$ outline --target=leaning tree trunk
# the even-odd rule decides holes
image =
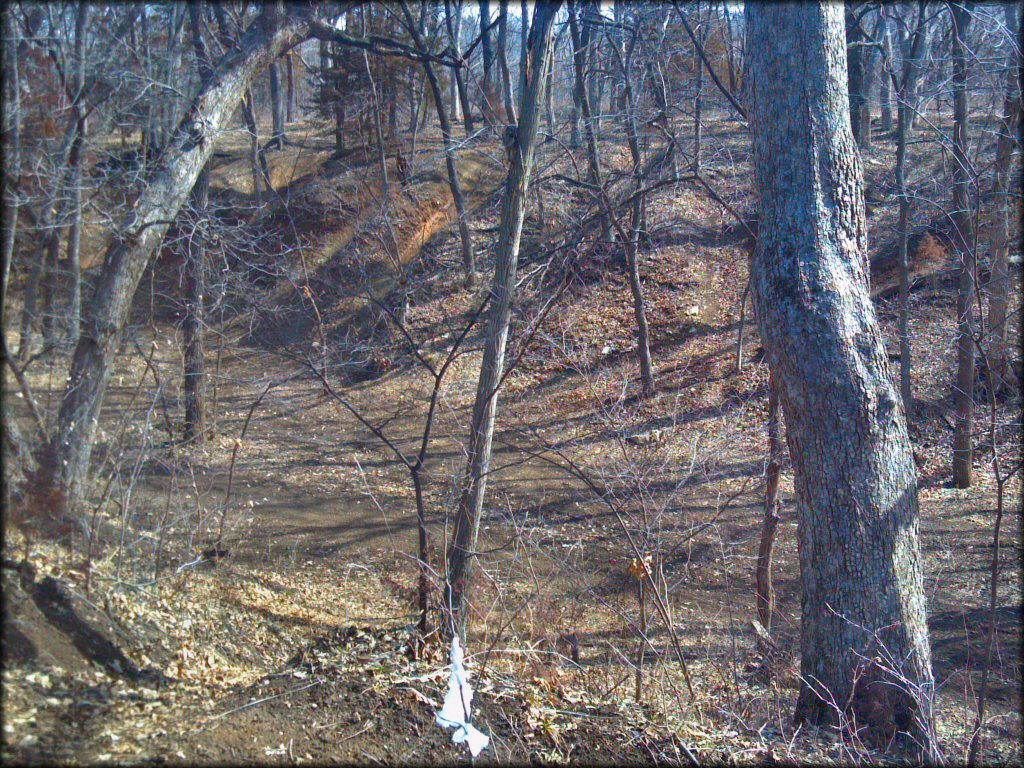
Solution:
[[[855,720],[882,739],[906,730],[933,756],[934,734],[930,701],[933,689],[918,531],[918,507],[915,468],[905,419],[868,289],[866,226],[860,161],[851,131],[845,72],[842,6],[826,3],[790,5],[748,3],[746,8],[753,103],[751,126],[762,225],[751,267],[759,326],[784,409],[799,517],[799,552],[802,589],[801,684],[796,720],[817,723]]]
[[[957,361],[957,372],[954,396],[956,407],[956,422],[953,443],[953,483],[958,489],[972,486],[973,462],[972,437],[974,402],[975,357],[974,289],[976,267],[970,197],[970,173],[967,155],[968,110],[967,95],[967,58],[965,37],[971,20],[971,12],[961,5],[950,5],[953,23],[952,42],[952,70],[954,123],[953,132],[953,214],[956,232],[955,242],[960,255],[959,277],[956,309],[958,326]]]
[[[300,13],[279,22],[255,23],[239,42],[238,49],[225,55],[211,78],[204,83],[161,157],[139,180],[137,201],[105,254],[103,270],[82,322],[81,335],[75,350],[54,434],[40,452],[39,470],[32,491],[52,516],[65,518],[81,498],[88,473],[95,433],[110,371],[137,286],[171,221],[175,219],[212,152],[217,136],[225,129],[248,86],[269,63],[307,36],[308,16]]]
[[[519,119],[503,196],[496,253],[496,266],[491,291],[491,306],[485,334],[484,350],[470,428],[466,475],[456,514],[454,538],[447,554],[447,574],[444,603],[452,618],[448,630],[465,640],[469,589],[490,460],[498,391],[503,375],[505,354],[515,289],[519,250],[541,111],[545,71],[551,57],[550,30],[560,2],[535,5],[528,45],[530,53],[522,98],[519,107]]]

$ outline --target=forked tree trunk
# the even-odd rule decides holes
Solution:
[[[551,55],[550,34],[552,23],[561,3],[536,4],[528,42],[529,56],[523,95],[519,107],[520,115],[501,207],[495,271],[491,291],[491,304],[485,334],[484,349],[470,428],[466,474],[456,513],[454,535],[448,552],[444,606],[451,613],[450,633],[457,632],[464,642],[468,617],[468,597],[490,460],[498,393],[504,370],[505,354],[515,289],[519,250],[541,110],[545,70]]]
[[[954,123],[953,130],[953,215],[956,226],[956,246],[960,254],[958,289],[956,306],[958,329],[957,358],[957,374],[954,393],[956,409],[956,422],[953,443],[952,473],[954,486],[958,488],[970,488],[973,480],[973,444],[972,437],[974,406],[975,353],[974,291],[976,266],[971,205],[969,161],[967,157],[968,110],[967,97],[967,61],[966,40],[972,13],[962,5],[950,4],[953,24],[952,43],[952,70]]]
[[[932,758],[935,742],[931,704],[933,685],[918,534],[918,505],[915,469],[904,413],[890,374],[884,343],[868,290],[866,226],[860,161],[851,131],[845,77],[843,8],[831,3],[806,3],[790,6],[748,3],[746,7],[752,93],[753,152],[762,222],[752,266],[752,281],[759,326],[784,410],[799,516],[799,553],[802,590],[801,685],[795,719],[812,723],[855,722],[883,741],[898,731],[909,732]]]
[[[48,506],[38,512],[65,519],[84,491],[96,429],[110,371],[139,281],[171,222],[175,219],[212,152],[216,137],[225,129],[248,86],[268,64],[307,36],[308,15],[298,14],[278,21],[259,20],[240,38],[238,49],[225,55],[212,78],[204,83],[158,162],[139,179],[137,203],[119,227],[119,235],[105,253],[104,264],[93,298],[86,309],[80,338],[75,350],[54,434],[40,452],[39,470],[31,491]],[[264,14],[269,15],[270,6],[264,6]]]

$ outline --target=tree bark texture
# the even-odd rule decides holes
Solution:
[[[523,95],[519,107],[520,115],[501,207],[495,272],[491,289],[491,305],[485,332],[484,349],[470,428],[466,474],[456,513],[454,534],[447,556],[447,579],[444,605],[451,614],[450,632],[457,632],[464,641],[468,616],[468,596],[490,461],[498,392],[504,369],[505,354],[515,289],[520,244],[541,110],[545,70],[551,55],[550,30],[560,2],[536,5],[528,43],[530,52]]]
[[[302,40],[307,34],[308,16],[299,14],[273,24],[255,23],[239,42],[238,48],[225,56],[210,79],[204,83],[162,157],[140,180],[138,202],[121,224],[119,235],[107,250],[96,290],[84,313],[81,335],[75,350],[54,434],[41,451],[37,490],[53,507],[56,516],[62,516],[75,506],[83,492],[100,411],[110,371],[136,288],[164,234],[190,193],[198,176],[212,153],[217,135],[225,130],[241,98],[256,76],[281,54]]]
[[[842,6],[824,3],[788,5],[748,3],[746,8],[753,103],[753,151],[761,209],[761,227],[751,270],[759,326],[784,410],[799,516],[799,553],[802,590],[801,687],[796,710],[797,721],[866,725],[881,741],[898,731],[911,732],[931,755],[934,739],[930,701],[933,685],[918,534],[918,506],[915,468],[904,413],[895,387],[869,291],[862,172],[849,121]]]

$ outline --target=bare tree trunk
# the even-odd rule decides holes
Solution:
[[[918,9],[918,21],[900,79],[896,84],[897,100],[897,143],[895,165],[896,193],[899,205],[898,239],[899,299],[898,328],[900,348],[900,389],[905,411],[909,420],[914,408],[911,377],[912,365],[912,352],[909,333],[909,288],[910,272],[908,246],[911,203],[907,190],[905,170],[907,141],[912,118],[910,106],[907,100],[915,86],[918,70],[918,60],[924,37],[924,3],[920,1]],[[895,76],[886,77],[887,83]]]
[[[0,291],[0,328],[5,327],[8,290],[15,243],[19,203],[21,114],[20,99],[20,85],[17,48],[18,33],[13,14],[13,5],[7,5],[0,12],[3,18],[3,66],[2,71],[4,108],[2,112],[3,124],[3,146],[4,168],[0,178],[2,182],[2,201],[3,211],[0,238],[0,249],[2,253],[2,287]]]
[[[845,13],[848,68],[848,80],[851,126],[855,140],[860,147],[865,146],[865,134],[870,132],[870,125],[864,123],[864,103],[867,99],[866,86],[866,49],[864,45],[864,34],[857,20],[858,10],[847,3]]]
[[[138,185],[140,195],[105,255],[103,271],[84,316],[81,336],[76,347],[54,434],[40,452],[39,470],[32,491],[54,517],[64,517],[76,507],[83,494],[100,411],[110,371],[136,289],[158,245],[186,199],[213,150],[214,138],[224,129],[253,79],[273,60],[308,35],[308,17],[305,13],[270,21],[271,6],[263,6],[264,18],[241,37],[238,50],[226,54],[213,79],[203,85],[158,163],[144,173]]]
[[[40,207],[42,211],[37,215],[36,226],[38,233],[28,282],[26,286],[19,338],[18,358],[25,360],[29,356],[35,327],[42,321],[46,341],[51,342],[52,327],[51,304],[56,292],[56,275],[59,245],[59,223],[64,207],[61,201],[67,187],[71,150],[77,136],[78,119],[73,114],[64,131],[60,145],[55,153],[54,168],[51,184]],[[43,307],[40,312],[40,299]]]
[[[490,27],[490,0],[478,0],[481,38],[482,75],[481,94],[482,109],[485,123],[493,125],[495,121],[497,101],[493,83],[493,65],[494,57]]]
[[[250,150],[250,162],[256,208],[261,207],[263,198],[261,188],[265,186],[267,192],[271,192],[273,188],[272,180],[265,156],[259,146],[259,135],[253,105],[254,101],[252,95],[251,90],[247,90],[242,101],[242,114],[249,134]]]
[[[772,577],[772,564],[775,533],[780,519],[779,511],[781,507],[778,494],[784,448],[781,436],[781,418],[778,385],[770,372],[767,427],[768,447],[768,461],[766,469],[766,485],[763,517],[756,569],[756,603],[759,621],[766,631],[770,633],[775,604],[775,594]]]
[[[730,93],[735,94],[737,89],[737,82],[735,62],[735,49],[732,22],[732,15],[729,11],[727,2],[722,2],[720,7],[725,23],[726,43],[729,89]]]
[[[69,154],[70,219],[66,254],[69,273],[69,285],[70,297],[67,321],[67,344],[72,347],[77,344],[81,321],[81,268],[80,259],[82,220],[82,153],[87,131],[87,115],[84,102],[85,80],[85,41],[89,12],[89,3],[81,3],[76,17],[74,75],[75,96],[73,106],[76,116],[76,135]]]
[[[1019,208],[1010,186],[1012,158],[1018,136],[1021,107],[1021,82],[1024,82],[1024,61],[1019,54],[1013,54],[1006,75],[1006,94],[996,150],[993,190],[995,201],[991,241],[992,271],[988,286],[989,298],[988,328],[990,333],[989,348],[990,363],[994,379],[990,384],[996,393],[1014,390],[1020,383],[1017,379],[1017,373],[1009,364],[1007,338],[1008,297],[1011,287],[1008,265],[1010,220],[1015,211],[1019,217]],[[1007,39],[1018,41],[1020,27],[1018,15],[1019,9],[1012,4],[1006,4],[1004,10]]]
[[[468,598],[490,459],[498,392],[503,376],[505,353],[515,289],[520,243],[540,118],[545,69],[551,56],[550,35],[552,23],[560,2],[535,5],[528,45],[530,53],[518,125],[502,202],[496,258],[496,268],[491,290],[491,308],[485,334],[485,342],[470,431],[466,475],[456,514],[454,536],[447,555],[447,580],[444,599],[452,620],[448,630],[465,638],[468,615]]]
[[[440,84],[431,62],[425,58],[422,63],[432,92],[441,128],[449,186],[451,191],[458,221],[461,243],[462,257],[465,273],[465,283],[468,287],[474,285],[477,278],[475,258],[471,235],[469,230],[467,212],[455,162],[455,150],[452,140],[451,126],[445,108]],[[408,29],[418,50],[426,51],[426,44],[415,24],[407,3],[403,0],[402,7]]]
[[[888,137],[893,130],[892,95],[893,91],[891,79],[888,72],[883,70],[881,77],[879,97],[883,132]],[[893,62],[892,54],[893,50],[891,30],[887,15],[883,14],[881,26],[883,50],[881,58],[883,62]]]
[[[454,13],[452,8],[453,0],[445,0],[446,24],[454,55],[458,58],[462,58],[460,41],[462,18],[462,1],[455,3]],[[469,98],[463,67],[454,68],[454,75],[458,92],[458,102],[461,107],[465,131],[468,137],[473,133],[472,108]]]
[[[270,89],[272,116],[272,134],[268,147],[273,146],[281,150],[284,145],[285,119],[284,92],[280,80],[280,67],[278,61],[273,61],[269,68]]]
[[[975,325],[973,316],[976,261],[974,246],[970,192],[971,179],[967,149],[968,122],[966,37],[971,19],[971,13],[961,5],[950,5],[954,27],[952,37],[954,127],[953,132],[953,215],[956,226],[956,243],[960,256],[957,302],[958,339],[957,350],[957,374],[954,395],[956,407],[956,426],[953,443],[953,482],[955,487],[968,489],[973,483],[973,453],[972,438],[974,407],[975,352]]]
[[[639,38],[639,28],[635,27],[628,49],[623,59],[617,48],[613,48],[619,62],[622,75],[625,100],[624,120],[633,169],[635,196],[632,208],[631,228],[624,245],[637,329],[637,345],[640,364],[643,398],[654,395],[655,385],[650,349],[649,333],[643,289],[639,271],[638,250],[640,235],[643,225],[644,196],[640,194],[643,184],[642,162],[636,120],[636,98],[630,82],[633,55]],[[607,214],[613,215],[610,209]]]
[[[184,425],[183,436],[186,442],[202,443],[205,436],[205,407],[205,374],[203,337],[206,247],[204,234],[207,228],[209,172],[205,167],[200,173],[190,196],[194,207],[194,229],[188,239],[186,261],[184,268],[184,306],[185,312],[182,326],[184,362]]]
[[[934,760],[933,685],[918,534],[918,509],[915,470],[905,416],[891,378],[885,348],[868,289],[867,244],[861,166],[851,131],[843,61],[843,7],[829,3],[806,3],[790,6],[750,3],[746,6],[752,101],[753,154],[761,208],[761,226],[752,267],[752,284],[760,329],[785,415],[796,490],[802,596],[801,687],[795,715],[798,722],[867,724],[882,743],[899,732],[909,732],[926,756]]]
[[[521,100],[525,84],[524,80],[528,59],[528,36],[531,7],[528,0],[520,0],[520,40],[519,73],[517,80],[516,99]],[[550,81],[545,87],[547,103],[550,103],[551,95]]]
[[[498,39],[498,56],[502,79],[503,91],[503,99],[507,124],[512,124],[516,122],[515,108],[513,98],[513,92],[507,52],[508,44],[508,0],[499,0]]]
[[[285,122],[290,123],[295,119],[296,97],[293,57],[289,55],[285,57],[287,92],[286,97]]]
[[[573,51],[574,81],[575,102],[579,105],[587,148],[588,168],[588,181],[595,189],[593,194],[600,195],[599,189],[602,175],[585,75],[585,66],[586,54],[590,47],[589,40],[585,37],[577,16],[578,7],[569,6],[569,25]],[[610,218],[607,214],[602,220],[601,240],[608,242],[614,242]]]
[[[694,59],[697,72],[696,83],[696,93],[694,101],[694,155],[693,168],[695,173],[701,173],[702,144],[702,132],[703,128],[702,113],[703,79],[704,69],[695,50]],[[706,31],[702,31],[700,42],[702,48],[705,44],[707,36]]]

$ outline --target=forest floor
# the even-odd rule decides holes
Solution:
[[[92,520],[98,543],[90,570],[83,545],[33,542],[22,566],[22,535],[8,526],[4,552],[3,759],[24,762],[270,762],[451,763],[470,759],[433,720],[447,687],[447,653],[437,643],[414,655],[417,533],[413,484],[394,451],[416,456],[433,381],[387,313],[398,308],[399,265],[409,277],[405,330],[428,362],[441,362],[487,292],[505,162],[498,140],[485,137],[459,151],[483,285],[463,288],[458,236],[436,136],[424,140],[408,187],[391,178],[388,207],[375,160],[358,148],[337,159],[325,131],[303,124],[283,151],[268,155],[276,190],[290,205],[262,221],[249,272],[271,274],[240,304],[210,315],[207,351],[215,435],[201,446],[181,446],[161,428],[180,421],[180,347],[173,254],[139,292],[131,337],[111,379],[97,453],[121,467],[120,479]],[[537,166],[545,191],[543,218],[534,199],[524,235],[521,289],[509,358],[517,362],[502,391],[468,642],[476,690],[474,723],[492,737],[479,762],[687,763],[692,762],[846,761],[873,753],[831,731],[792,727],[790,717],[798,684],[800,599],[792,477],[786,466],[774,560],[777,611],[771,629],[777,648],[766,657],[755,641],[754,569],[763,509],[767,372],[748,307],[743,369],[736,369],[735,351],[748,248],[731,217],[696,184],[667,185],[648,200],[650,243],[641,256],[658,392],[640,399],[629,283],[618,245],[596,245],[570,268],[562,255],[546,266],[544,245],[579,227],[586,200],[561,177],[573,172],[559,141],[544,143]],[[920,280],[912,296],[915,405],[910,428],[919,465],[922,540],[942,746],[949,759],[963,759],[985,647],[995,487],[984,448],[977,453],[976,486],[964,492],[948,485],[956,318],[951,261]],[[1007,487],[986,757],[1020,764],[1021,488],[1019,477]],[[424,474],[433,568],[440,569],[480,362],[478,325],[443,380]],[[738,124],[722,118],[705,128],[704,175],[736,211],[753,211],[748,145]],[[892,239],[891,142],[880,137],[865,156],[873,250]],[[644,627],[623,524],[655,555],[668,590],[673,633],[649,602]],[[254,195],[241,137],[217,155],[213,198],[244,203]],[[1020,398],[1000,403],[997,413],[999,451],[1020,457]],[[31,368],[30,382],[45,406],[53,409],[63,360]],[[926,186],[943,172],[925,141],[914,146],[918,185]],[[889,350],[897,350],[895,298],[876,300]],[[566,274],[567,289],[538,324],[544,302]],[[620,146],[607,140],[608,167],[625,168]],[[205,557],[223,523],[225,557]],[[693,695],[669,640],[678,636]],[[978,443],[986,443],[987,409],[979,406]],[[150,350],[162,389],[146,373]],[[352,413],[379,428],[390,448]],[[326,365],[329,393],[317,375]]]

